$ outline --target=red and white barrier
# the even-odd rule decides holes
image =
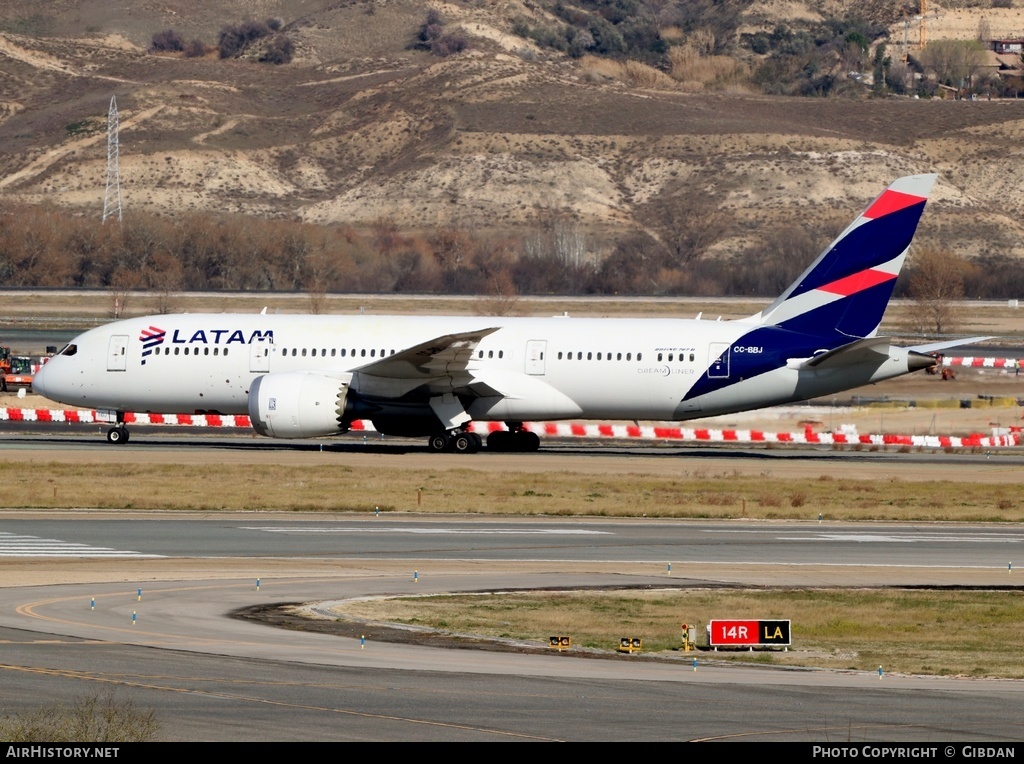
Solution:
[[[1016,370],[1019,359],[1013,358],[981,357],[973,357],[969,356],[959,357],[951,357],[947,356],[942,359],[942,366],[958,366],[976,368],[990,368]]]
[[[815,432],[808,426],[801,432],[773,432],[757,430],[693,428],[670,425],[646,425],[557,422],[527,422],[525,428],[543,437],[670,441],[704,443],[722,443],[899,446],[931,448],[988,448],[1022,446],[1022,428],[1013,426],[1007,434],[991,435],[976,433],[965,436],[880,434],[859,434],[855,432]],[[249,417],[242,415],[170,415],[125,413],[126,424],[145,425],[169,425],[218,428],[251,428]],[[0,408],[0,421],[61,422],[92,424],[110,424],[109,415],[86,410]],[[472,430],[482,435],[506,428],[501,422],[471,424]],[[375,432],[373,425],[367,420],[356,420],[351,427],[352,432]]]

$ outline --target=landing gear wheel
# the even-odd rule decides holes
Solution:
[[[473,433],[464,432],[460,432],[453,435],[452,442],[453,450],[457,453],[474,453],[480,449],[481,439]]]
[[[439,434],[430,437],[428,444],[429,449],[434,452],[438,453],[448,450],[450,440],[446,434]]]
[[[487,446],[489,450],[500,452],[533,452],[539,450],[540,444],[539,436],[535,433],[524,430],[494,431],[487,437]]]
[[[492,451],[499,452],[506,452],[511,450],[511,434],[506,431],[494,431],[487,436],[487,448]]]
[[[127,429],[122,426],[118,426],[108,430],[106,436],[109,443],[117,445],[118,444],[124,444],[128,442],[129,436]]]

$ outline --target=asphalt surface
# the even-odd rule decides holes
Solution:
[[[1004,558],[1018,550],[1024,535],[1018,527],[704,522],[407,517],[246,513],[215,516],[4,511],[0,518],[0,630],[3,712],[12,713],[52,702],[108,694],[157,711],[161,739],[233,741],[460,740],[662,740],[991,742],[1021,739],[1024,682],[745,667],[718,663],[708,654],[659,662],[638,655],[599,659],[572,654],[519,654],[386,643],[287,630],[229,617],[240,608],[284,602],[316,602],[327,615],[332,601],[362,596],[543,587],[755,585],[1009,584]]]

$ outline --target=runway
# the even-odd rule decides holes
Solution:
[[[720,585],[726,583],[809,585],[952,582],[983,586],[1008,585],[1004,558],[1020,549],[1024,535],[1016,528],[887,525],[402,517],[257,513],[163,515],[122,513],[18,512],[0,513],[0,626],[3,711],[8,713],[61,699],[112,693],[157,710],[163,740],[280,740],[572,740],[917,741],[1011,741],[1020,739],[1024,682],[741,667],[719,664],[706,654],[661,662],[634,655],[601,660],[562,654],[527,655],[380,643],[283,630],[228,617],[233,610],[260,603],[324,601],[364,596],[545,587]],[[37,551],[55,542],[54,557],[26,555],[24,545],[34,539]],[[59,543],[80,545],[73,554]],[[22,551],[8,557],[7,543]]]

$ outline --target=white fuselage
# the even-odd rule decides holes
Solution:
[[[39,393],[71,405],[116,411],[242,414],[247,411],[250,387],[257,376],[290,372],[310,372],[349,380],[353,390],[367,390],[369,400],[422,402],[429,398],[418,379],[362,379],[360,369],[431,339],[463,332],[494,330],[473,346],[469,360],[452,372],[455,388],[460,374],[470,377],[474,395],[466,397],[466,412],[475,420],[607,419],[680,420],[759,407],[821,395],[908,372],[905,355],[894,347],[885,363],[820,372],[783,365],[746,380],[730,371],[728,358],[767,352],[763,347],[745,345],[742,338],[757,326],[747,322],[658,319],[619,319],[280,315],[188,314],[127,319],[88,331],[74,340],[75,353],[55,356],[36,378]],[[698,380],[711,375],[721,378],[716,390],[688,400],[686,395]],[[724,350],[726,364],[718,362]]]

